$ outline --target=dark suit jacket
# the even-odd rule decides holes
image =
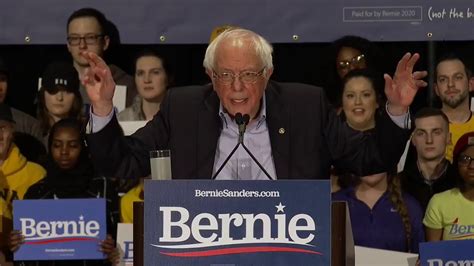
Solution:
[[[267,122],[272,149],[272,153],[278,179],[309,179],[328,178],[331,163],[336,163],[359,175],[381,172],[380,168],[387,162],[398,161],[409,132],[396,126],[386,114],[377,125],[377,131],[367,134],[350,129],[335,113],[328,103],[321,89],[313,86],[293,83],[279,83],[270,81],[266,89]],[[123,137],[118,123],[115,117],[105,128],[96,133],[88,135],[88,141],[94,163],[104,175],[134,178],[150,174],[149,151],[159,149],[171,149],[173,179],[211,178],[213,169],[216,149],[222,126],[219,114],[219,100],[211,85],[176,88],[169,90],[161,106],[160,112],[144,127],[130,137]],[[381,154],[377,149],[384,150]]]

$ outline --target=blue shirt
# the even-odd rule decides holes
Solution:
[[[401,217],[390,200],[388,192],[382,195],[371,209],[362,201],[356,198],[354,187],[351,187],[332,194],[332,201],[347,201],[349,210],[355,245],[404,252],[408,251],[404,226]],[[419,249],[418,244],[425,241],[425,238],[422,223],[423,213],[420,205],[414,198],[407,194],[403,194],[404,201],[408,209],[411,225],[411,243],[410,252],[417,253]]]
[[[261,110],[259,116],[250,122],[246,129],[243,140],[245,145],[272,178],[276,180],[276,172],[273,160],[271,148],[270,138],[266,121],[266,104],[265,97],[263,97]],[[245,149],[241,145],[239,147],[216,178],[219,180],[269,180],[265,174],[252,159]],[[222,104],[220,104],[219,115],[222,121],[223,128],[218,140],[213,169],[213,175],[214,175],[233,149],[238,143],[239,130],[237,125],[224,110]]]

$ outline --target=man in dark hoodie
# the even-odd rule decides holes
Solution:
[[[454,187],[456,171],[451,164],[445,157],[446,148],[450,141],[449,124],[447,116],[439,109],[431,108],[423,108],[414,116],[414,130],[412,136],[411,141],[416,150],[416,160],[407,161],[401,177],[402,189],[416,198],[425,210],[429,201],[434,194],[447,190]]]

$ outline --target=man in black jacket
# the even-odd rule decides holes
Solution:
[[[425,210],[431,197],[435,194],[455,187],[455,180],[456,170],[452,165],[445,157],[446,148],[450,141],[449,124],[447,116],[439,109],[431,108],[423,108],[416,113],[414,120],[415,126],[411,141],[416,149],[416,160],[407,161],[401,178],[402,185],[402,189],[416,198]]]
[[[399,63],[393,80],[385,74],[387,96],[389,100],[386,108],[392,119],[386,113],[375,134],[365,134],[353,130],[338,118],[328,103],[320,88],[302,84],[280,83],[269,81],[273,70],[271,45],[257,33],[243,29],[231,29],[220,34],[208,47],[204,61],[206,72],[213,81],[210,85],[170,89],[161,105],[160,112],[144,127],[128,138],[123,137],[115,116],[112,103],[114,83],[107,65],[95,54],[88,52],[82,54],[90,63],[91,67],[82,81],[87,88],[92,107],[90,129],[88,140],[94,163],[107,175],[130,177],[146,176],[150,173],[149,150],[171,149],[172,178],[184,179],[195,178],[209,178],[215,173],[236,143],[239,134],[234,118],[237,113],[248,114],[250,118],[244,141],[273,179],[307,179],[328,178],[330,165],[335,161],[344,161],[356,175],[366,175],[378,167],[372,167],[375,153],[365,147],[378,147],[390,154],[400,154],[406,130],[397,126],[392,120],[401,121],[402,126],[408,119],[407,111],[419,87],[427,85],[422,79],[427,72],[412,72],[419,55],[406,54]],[[234,160],[227,164],[218,179],[266,179],[244,150],[235,154]]]

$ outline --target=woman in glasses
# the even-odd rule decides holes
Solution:
[[[356,36],[344,36],[334,42],[334,55],[335,67],[331,68],[330,79],[330,83],[326,87],[326,93],[328,98],[335,108],[339,108],[341,105],[341,81],[351,70],[368,68],[377,69],[375,60],[376,48],[369,40]]]
[[[82,121],[82,99],[79,90],[79,80],[77,72],[71,63],[55,62],[47,66],[41,80],[41,87],[38,94],[37,116],[40,122],[45,146],[47,143],[47,138],[50,129],[55,122],[65,118],[74,118]]]
[[[118,114],[118,120],[124,121],[151,120],[155,114],[159,111],[160,104],[164,97],[167,89],[173,82],[173,77],[171,69],[166,59],[156,51],[147,49],[140,52],[135,59],[135,84],[139,95],[134,100],[133,104]]]
[[[454,158],[453,164],[458,170],[458,174],[456,177],[457,183],[457,187],[434,195],[431,199],[428,205],[423,222],[426,227],[426,235],[428,241],[455,240],[474,239],[474,149],[474,132],[469,132],[462,136],[456,144],[453,152]]]

